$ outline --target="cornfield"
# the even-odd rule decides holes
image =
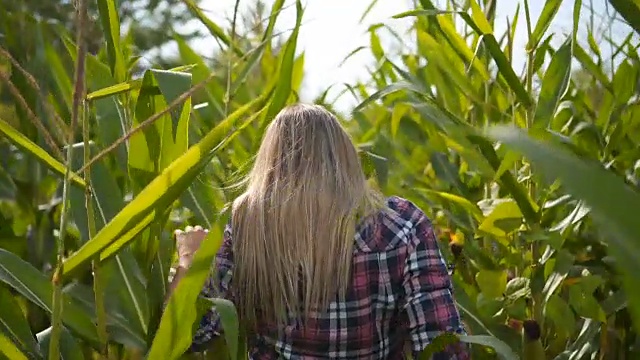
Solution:
[[[199,357],[185,354],[204,308],[215,306],[222,316],[224,332],[202,358],[246,359],[247,349],[233,304],[224,299],[203,299],[198,296],[220,242],[229,204],[240,191],[232,185],[248,170],[266,125],[281,108],[297,101],[304,74],[304,54],[297,51],[304,6],[297,0],[295,28],[284,36],[274,29],[285,0],[275,0],[257,37],[239,39],[234,19],[229,29],[213,21],[191,0],[182,2],[224,48],[223,63],[214,67],[179,35],[174,36],[182,63],[177,68],[141,67],[131,35],[122,30],[116,0],[96,0],[103,41],[98,49],[87,48],[87,0],[77,0],[75,31],[25,12],[0,6],[0,96],[8,101],[0,110],[0,359],[174,359]],[[640,113],[640,3],[636,0],[608,0],[608,4],[630,25],[628,37],[607,40],[612,51],[607,55],[590,34],[586,44],[578,38],[580,19],[590,11],[581,0],[573,1],[573,30],[554,48],[549,27],[563,0],[546,0],[537,23],[531,23],[528,1],[521,2],[505,33],[494,33],[497,0],[469,0],[463,5],[440,8],[429,0],[419,0],[413,10],[393,16],[412,23],[410,33],[397,39],[416,45],[397,51],[383,47],[379,35],[385,24],[370,27],[370,46],[354,50],[369,52],[374,66],[367,81],[349,85],[346,91],[360,102],[343,121],[359,148],[365,172],[384,192],[409,198],[428,213],[438,233],[442,249],[451,265],[457,302],[470,335],[436,338],[425,351],[424,358],[450,340],[471,343],[474,359],[635,359],[640,357]],[[192,266],[162,311],[172,265],[176,261],[172,230],[197,223],[211,229]],[[523,72],[513,66],[514,28],[520,22],[527,27],[526,66]],[[314,101],[332,108],[325,95]]]

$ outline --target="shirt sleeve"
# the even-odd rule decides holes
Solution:
[[[231,226],[229,222],[225,227],[224,231],[223,242],[216,255],[214,267],[212,273],[203,286],[200,296],[207,298],[223,298],[231,300],[229,289],[232,275],[233,259],[231,240]],[[211,340],[222,333],[219,316],[213,308],[209,308],[200,321],[198,328],[195,332],[189,352],[199,352],[203,351]]]
[[[466,334],[457,308],[453,297],[451,280],[444,260],[440,250],[430,220],[417,208],[413,217],[415,226],[408,245],[404,271],[403,285],[405,294],[404,310],[406,318],[406,324],[409,335],[414,358],[418,358],[418,354],[437,336],[447,332],[462,335]],[[466,360],[470,358],[469,349],[465,343],[457,342],[456,344],[448,346],[445,351],[434,354],[432,360],[452,359],[457,360]]]

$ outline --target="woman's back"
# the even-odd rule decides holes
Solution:
[[[260,324],[256,336],[251,339],[252,348],[250,354],[252,359],[403,359],[406,344],[415,352],[424,349],[431,339],[444,332],[465,333],[452,297],[450,279],[429,221],[422,211],[409,201],[399,197],[389,197],[384,210],[358,224],[354,239],[351,280],[344,298],[332,300],[324,311],[312,313],[302,325],[292,317],[286,328],[275,324]],[[233,290],[231,274],[234,268],[233,251],[233,237],[230,225],[225,232],[225,240],[216,260],[217,278],[206,285],[202,295],[209,297],[224,295],[234,298],[242,294],[242,289]],[[194,349],[204,344],[216,334],[219,326],[216,313],[211,311],[203,319],[194,339]],[[438,355],[433,359],[468,359],[467,348],[460,345]]]
[[[283,109],[268,126],[246,182],[246,189],[233,203],[231,221],[225,231],[225,240],[216,261],[217,275],[203,295],[230,298],[236,306],[242,323],[254,333],[252,357],[256,359],[287,358],[383,359],[401,357],[405,343],[410,343],[414,352],[423,349],[434,336],[444,331],[463,332],[451,293],[449,277],[429,221],[422,211],[406,200],[396,197],[386,199],[366,180],[355,145],[336,117],[321,106],[298,104]],[[216,332],[215,312],[211,311],[205,317],[195,339],[195,343],[203,343]],[[187,242],[182,234],[178,245]],[[189,266],[190,256],[186,256],[185,266]]]

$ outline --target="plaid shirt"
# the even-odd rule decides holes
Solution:
[[[352,282],[345,301],[333,300],[325,312],[310,320],[304,328],[289,325],[281,338],[275,328],[266,326],[259,336],[251,340],[250,359],[404,359],[407,343],[415,357],[429,344],[431,339],[444,332],[465,333],[459,314],[454,302],[450,277],[436,240],[430,221],[422,211],[410,201],[397,197],[387,199],[388,211],[384,211],[359,225],[355,238],[352,268]],[[216,276],[205,284],[202,293],[204,297],[228,296],[232,276],[233,260],[231,249],[231,229],[227,224],[224,234],[224,241],[216,259]],[[192,350],[197,351],[221,331],[217,314],[211,309],[202,319],[193,339]],[[459,343],[449,346],[445,352],[434,355],[433,360],[448,359],[467,360],[470,356],[466,345]]]

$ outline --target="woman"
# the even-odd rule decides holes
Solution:
[[[403,359],[407,344],[416,356],[436,336],[444,332],[465,333],[452,295],[451,282],[429,220],[421,210],[410,202],[399,197],[384,198],[366,182],[355,146],[335,117],[321,106],[298,104],[282,110],[268,127],[247,182],[247,190],[233,203],[231,219],[224,232],[224,241],[216,260],[216,273],[203,289],[203,297],[228,297],[237,307],[241,321],[250,331],[251,359],[301,358],[362,359]],[[193,255],[207,231],[197,227],[176,232],[180,264],[172,289],[191,262]],[[194,337],[192,349],[198,350],[221,331],[216,313],[212,310],[204,316]],[[436,355],[433,359],[469,359],[467,348],[459,343]]]

